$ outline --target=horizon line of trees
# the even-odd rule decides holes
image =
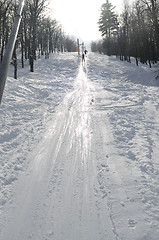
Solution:
[[[18,35],[13,54],[13,58],[12,62],[14,65],[14,78],[17,78],[17,49],[18,51],[18,59],[20,54],[22,68],[24,68],[24,64],[26,60],[29,60],[30,70],[32,73],[34,70],[34,61],[42,55],[49,59],[49,53],[58,52],[63,52],[67,51],[69,52],[73,52],[77,51],[77,45],[75,40],[69,36],[65,35],[62,29],[62,26],[58,23],[56,19],[52,19],[49,15],[49,0],[25,0],[20,27]],[[1,64],[4,54],[5,50],[11,31],[15,15],[17,14],[18,2],[17,0],[0,0],[0,62]]]
[[[101,7],[101,13],[100,18],[98,23],[99,27],[103,40],[91,43],[91,51],[96,52],[103,53],[109,55],[114,55],[119,56],[121,60],[131,62],[131,57],[134,57],[136,60],[136,65],[138,65],[138,62],[149,64],[150,67],[159,60],[159,0],[136,0],[131,7],[128,2],[124,3],[124,8],[122,13],[119,17],[114,10],[115,7],[107,0]]]

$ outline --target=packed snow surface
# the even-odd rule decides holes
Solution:
[[[1,126],[0,139],[0,240],[158,240],[159,236],[159,93],[158,82],[155,78],[156,73],[154,68],[150,69],[146,66],[136,66],[132,63],[121,62],[118,58],[89,53],[84,65],[76,53],[67,53],[63,54],[52,54],[49,59],[43,59],[35,61],[35,72],[30,74],[28,66],[19,70],[18,81],[12,78],[12,66],[7,83],[0,112],[0,122]]]

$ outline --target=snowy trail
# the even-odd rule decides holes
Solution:
[[[21,178],[16,185],[15,194],[15,200],[16,204],[9,214],[11,218],[6,226],[5,230],[2,234],[1,239],[16,239],[60,239],[102,239],[105,234],[111,239],[116,239],[111,229],[112,224],[106,207],[100,208],[97,195],[98,182],[96,178],[97,174],[96,162],[91,153],[91,142],[92,134],[90,114],[90,107],[93,102],[92,93],[94,90],[88,80],[84,71],[86,69],[81,65],[75,84],[74,91],[66,95],[63,103],[59,108],[52,123],[44,139],[36,150],[33,156],[33,161],[27,172]],[[103,200],[106,195],[102,189],[103,195]],[[108,230],[106,232],[106,225]]]
[[[11,191],[12,195],[11,201],[5,204],[1,212],[0,223],[0,240],[107,240],[158,240],[159,229],[158,225],[159,217],[159,166],[158,162],[159,156],[158,146],[159,142],[159,102],[158,97],[159,91],[152,81],[150,86],[145,82],[142,86],[134,81],[136,69],[140,69],[142,75],[147,69],[137,68],[132,64],[127,65],[112,58],[100,55],[91,55],[84,66],[80,63],[77,76],[74,81],[74,85],[52,114],[52,119],[48,121],[41,139],[29,156],[29,165],[26,170],[20,174]],[[147,79],[152,76],[151,73],[146,72]],[[51,110],[50,97],[48,101]]]

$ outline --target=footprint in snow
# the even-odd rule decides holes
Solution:
[[[94,103],[94,99],[91,99],[90,104],[91,105]]]
[[[137,223],[134,219],[129,219],[128,222],[128,227],[134,228]]]

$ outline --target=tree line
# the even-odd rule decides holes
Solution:
[[[131,5],[124,3],[124,8],[122,13],[119,17],[115,12],[115,7],[107,0],[101,7],[100,16],[98,24],[103,40],[96,42],[91,42],[91,47],[92,51],[97,52],[103,53],[109,55],[114,55],[119,56],[121,60],[131,61],[131,56],[135,58],[137,66],[139,61],[143,63],[149,64],[150,67],[159,60],[159,0],[137,0]]]
[[[49,57],[49,53],[69,51],[70,52],[76,51],[76,41],[70,37],[65,35],[62,29],[62,27],[57,21],[57,20],[52,18],[49,12],[49,0],[25,0],[25,4],[23,10],[21,23],[16,43],[14,50],[12,63],[14,64],[14,77],[17,78],[17,55],[21,60],[21,65],[23,69],[27,59],[30,66],[30,71],[34,72],[34,61],[42,55],[43,55],[47,58]],[[18,7],[18,1],[8,0],[0,0],[0,62],[2,62],[5,50],[11,31],[15,16],[16,16]]]

